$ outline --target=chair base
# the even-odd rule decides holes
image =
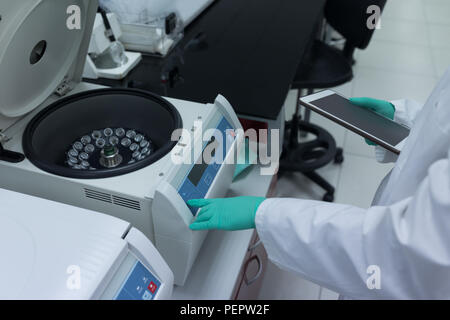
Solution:
[[[344,161],[343,152],[342,148],[337,148],[334,138],[325,130],[311,123],[300,120],[300,116],[291,121],[287,122],[286,127],[286,132],[282,156],[280,162],[280,174],[287,172],[299,172],[303,174],[326,191],[323,200],[329,202],[333,202],[334,198],[335,188],[314,171],[332,162],[339,164]],[[315,136],[317,139],[303,143],[293,140],[290,132],[291,128],[297,129],[301,132],[306,132]]]

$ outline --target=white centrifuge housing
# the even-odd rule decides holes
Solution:
[[[106,215],[22,194],[0,189],[0,197],[2,205],[0,211],[0,252],[2,252],[0,268],[0,299],[75,300],[97,299],[140,300],[170,299],[173,288],[173,274],[151,242],[140,232],[125,221]]]
[[[0,140],[5,150],[0,150],[0,187],[112,215],[127,221],[140,230],[153,242],[174,273],[176,284],[183,285],[207,233],[190,231],[189,225],[195,219],[196,211],[186,205],[186,199],[224,196],[231,182],[235,167],[232,160],[243,139],[240,123],[230,104],[220,95],[213,104],[203,104],[173,99],[165,99],[145,91],[103,88],[80,82],[98,3],[93,0],[27,0],[27,1],[0,1],[1,19],[0,26]],[[135,129],[152,142],[152,150],[136,160],[118,144],[116,148],[98,147],[89,160],[89,164],[78,163],[76,168],[70,166],[69,148],[82,136],[100,129]],[[210,164],[193,163],[202,157],[203,150],[191,147],[198,144],[204,149],[209,147],[212,140],[218,149],[224,148],[220,160]],[[172,131],[182,127],[191,133],[186,141],[171,141]],[[69,27],[79,12],[81,29]],[[182,161],[172,161],[177,158],[182,159],[193,158],[194,162]],[[211,129],[209,136],[201,135]],[[109,164],[102,167],[98,163]]]

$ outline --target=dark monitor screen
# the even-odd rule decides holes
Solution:
[[[349,100],[337,94],[333,94],[309,103],[317,107],[340,120],[352,125],[357,128],[393,146],[395,146],[403,140],[409,135],[410,131],[409,129],[370,110],[353,105]],[[347,127],[343,122],[341,124]],[[325,113],[324,116],[328,117]]]

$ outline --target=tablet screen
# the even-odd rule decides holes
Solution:
[[[410,131],[409,129],[386,118],[370,110],[353,105],[349,100],[337,94],[333,94],[328,96],[310,102],[310,103],[336,118],[354,126],[362,131],[367,133],[393,146],[395,146],[407,137],[408,137]]]

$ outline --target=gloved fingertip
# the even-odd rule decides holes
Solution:
[[[206,210],[206,212],[202,212],[203,210],[203,208],[197,216],[196,215],[195,222],[198,223],[208,221],[210,220],[211,216]]]
[[[207,199],[190,199],[192,200],[188,200],[187,203],[190,206],[195,207],[199,207],[199,208],[204,206],[210,203],[209,202]]]
[[[194,231],[207,230],[209,225],[208,222],[195,222],[190,225],[190,229]]]
[[[194,230],[199,230],[197,229],[197,225],[194,223],[189,226],[190,229],[196,231]]]
[[[367,98],[361,97],[353,97],[348,100],[353,104],[362,107],[368,107]]]
[[[395,114],[397,110],[394,104],[389,102],[389,103],[391,106],[393,111],[392,114],[389,115],[389,118],[392,120],[394,120]]]

